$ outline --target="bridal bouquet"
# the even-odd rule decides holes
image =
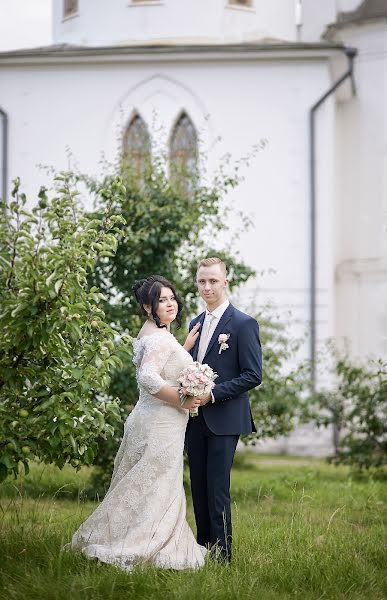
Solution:
[[[189,395],[195,397],[208,395],[214,387],[214,379],[219,376],[206,364],[202,364],[198,362],[195,362],[184,369],[179,376],[177,380],[179,384],[179,394],[181,401],[182,406]],[[190,417],[198,416],[198,409],[194,409],[190,410]]]

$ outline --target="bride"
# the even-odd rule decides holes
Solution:
[[[189,409],[197,408],[200,399],[188,398],[182,408],[178,392],[177,378],[180,373],[193,360],[188,352],[193,346],[198,335],[198,327],[191,331],[183,348],[170,332],[170,324],[176,319],[179,324],[182,305],[174,290],[173,285],[161,276],[155,275],[136,282],[133,290],[142,314],[147,318],[134,343],[134,354],[139,392],[139,401],[125,422],[123,439],[115,459],[110,487],[103,501],[87,520],[79,528],[72,538],[71,547],[103,562],[114,564],[129,571],[137,564],[173,569],[195,569],[203,566],[206,549],[198,544],[186,520],[186,502],[183,484],[183,448]]]

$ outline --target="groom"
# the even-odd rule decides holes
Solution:
[[[218,375],[212,393],[202,398],[198,416],[190,418],[187,427],[186,442],[190,471],[191,486],[197,530],[197,540],[199,544],[213,548],[220,557],[229,562],[231,558],[232,532],[230,498],[230,473],[237,444],[240,434],[248,434],[256,430],[252,417],[247,392],[260,384],[262,379],[262,362],[258,323],[251,317],[233,307],[226,297],[228,282],[225,264],[218,258],[206,258],[199,263],[197,274],[198,291],[206,304],[206,310],[190,322],[190,330],[200,321],[200,334],[191,352],[194,360],[210,365]]]

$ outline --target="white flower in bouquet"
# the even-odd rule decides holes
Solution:
[[[219,376],[206,364],[202,364],[198,362],[195,362],[184,369],[179,376],[177,380],[180,386],[179,389],[179,393],[182,405],[183,405],[188,396],[196,397],[209,395],[214,386],[214,379]],[[190,416],[198,416],[198,409],[192,409],[190,412]]]

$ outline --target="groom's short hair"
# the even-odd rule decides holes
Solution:
[[[201,267],[207,267],[212,266],[216,264],[218,264],[224,272],[225,277],[227,277],[227,268],[225,264],[220,258],[216,257],[210,257],[203,259],[199,262],[197,271]]]

